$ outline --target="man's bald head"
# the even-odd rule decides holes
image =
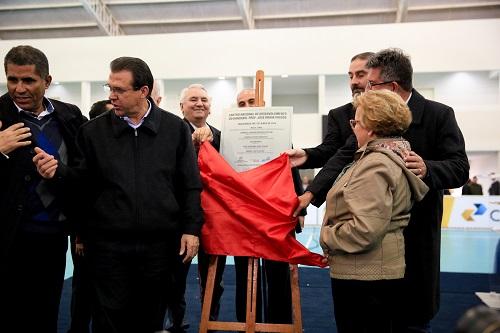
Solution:
[[[237,96],[237,103],[238,107],[254,107],[255,105],[255,90],[253,89],[243,89]]]
[[[159,106],[161,102],[162,98],[162,97],[160,94],[160,88],[159,86],[160,84],[158,80],[154,80],[153,88],[151,93],[151,97],[156,105]]]

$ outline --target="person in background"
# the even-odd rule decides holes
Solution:
[[[461,316],[457,322],[454,333],[500,333],[500,314],[497,309],[491,308],[487,306],[483,305],[478,305],[468,310]]]
[[[4,64],[8,93],[0,97],[0,263],[0,302],[2,309],[2,332],[26,332],[34,330],[52,333],[57,332],[59,306],[65,271],[68,227],[75,222],[76,208],[68,198],[64,182],[53,186],[39,175],[32,161],[35,147],[41,147],[62,163],[74,165],[76,156],[75,137],[79,128],[86,120],[78,108],[74,105],[47,98],[45,94],[52,81],[48,60],[43,52],[29,45],[15,46],[5,55]]]
[[[180,254],[187,263],[197,254],[203,218],[200,203],[201,183],[195,155],[188,127],[180,118],[157,107],[150,96],[153,85],[153,77],[147,64],[139,58],[121,57],[112,61],[107,85],[114,111],[105,113],[82,126],[77,137],[80,159],[77,167],[72,168],[55,160],[41,149],[37,149],[34,161],[40,174],[54,182],[65,180],[78,187],[87,189],[91,194],[81,203],[86,212],[81,234],[84,242],[92,288],[92,320],[93,332],[119,333],[138,332],[150,333],[162,330],[165,311],[164,306],[171,290],[171,275]]]
[[[71,238],[71,251],[73,264],[72,290],[70,311],[71,317],[70,327],[68,333],[85,333],[89,332],[91,319],[91,288],[89,283],[88,270],[86,262],[84,244],[80,236],[72,233]],[[96,118],[107,111],[111,110],[113,106],[110,100],[102,100],[96,102],[92,105],[89,113],[90,119]]]
[[[320,243],[329,261],[336,326],[339,333],[362,332],[404,332],[402,313],[403,281],[405,266],[403,229],[407,226],[410,219],[410,211],[414,201],[421,201],[428,189],[424,182],[405,167],[404,158],[410,154],[410,144],[400,136],[410,127],[411,114],[406,104],[397,94],[387,91],[370,91],[355,97],[354,105],[356,109],[355,118],[351,120],[351,125],[358,142],[358,149],[353,163],[349,165],[337,179],[327,195],[325,217],[320,236]]]
[[[328,160],[333,156],[350,140],[349,147],[354,144],[356,140],[349,124],[349,120],[354,118],[354,111],[352,101],[344,105],[336,108],[329,111],[328,118],[327,133],[322,143],[316,147],[303,149],[292,149],[286,152],[290,157],[293,164],[301,169],[316,168],[323,167]],[[368,60],[374,53],[372,52],[363,52],[352,57],[348,68],[349,84],[351,92],[353,98],[365,91],[368,71],[366,64]],[[318,179],[315,178],[300,199],[308,205],[314,196],[320,197],[319,189],[325,195],[329,188],[322,188],[322,184],[341,170],[344,165],[352,160],[352,152],[349,150],[347,154],[343,155],[339,154],[332,162],[337,161],[336,165],[336,169],[332,171],[333,175],[324,172],[320,173]]]
[[[492,181],[491,185],[488,190],[489,195],[500,195],[500,183],[497,179],[496,177],[492,176]]]
[[[207,123],[207,119],[211,111],[211,98],[203,85],[199,84],[192,84],[182,90],[180,96],[180,108],[185,121],[189,128],[194,147],[198,152],[200,144],[206,140],[218,151],[220,147],[220,142],[221,132],[217,129]],[[190,326],[185,321],[186,304],[185,299],[186,282],[187,276],[191,262],[184,263],[179,259],[174,276],[174,288],[176,291],[173,298],[168,305],[172,319],[171,325],[167,330],[173,333],[178,332],[184,332]],[[220,307],[220,302],[224,289],[223,276],[226,260],[226,256],[219,256],[214,284],[214,289],[210,313],[210,320],[214,321],[218,319]],[[198,252],[198,272],[200,279],[201,302],[203,302],[208,273],[209,261],[209,255],[203,251],[203,242],[201,242],[201,246]]]
[[[248,88],[250,89],[244,89],[239,92],[237,96],[237,105],[239,108],[246,107],[254,107],[255,105],[255,89]]]
[[[262,322],[262,298],[267,299],[267,303],[264,307],[264,316],[265,322],[272,323],[292,323],[292,317],[291,293],[290,282],[290,271],[288,263],[262,259],[262,274],[259,269],[257,290],[256,321]],[[235,294],[236,312],[237,320],[241,322],[246,322],[246,304],[247,282],[248,257],[238,257],[234,257],[236,276],[236,290]],[[255,107],[255,89],[244,89],[238,93],[236,102],[239,107]],[[299,171],[295,168],[292,168],[292,174],[294,182],[295,192],[300,196],[303,192],[303,187]],[[299,217],[296,232],[301,232],[304,225],[304,218],[306,211],[302,210]],[[264,289],[261,285],[261,275],[265,276],[265,282],[267,286],[267,291],[265,295],[262,295]]]
[[[114,107],[113,106],[110,100],[103,100],[93,103],[93,104],[90,109],[89,114],[90,119],[97,118],[95,117],[99,116],[105,112],[110,110]]]
[[[471,183],[471,179],[469,178],[466,183],[462,186],[461,194],[464,195],[471,195],[470,185]]]
[[[478,183],[478,177],[476,176],[475,175],[472,179],[470,185],[469,183],[470,190],[472,195],[483,195],[482,185]]]
[[[468,179],[467,183],[463,185],[462,190],[462,195],[483,195],[482,187],[478,182],[477,176],[474,176],[472,179]]]
[[[154,80],[153,89],[151,93],[151,97],[156,105],[159,107],[162,100],[162,96],[160,94],[160,84],[161,84],[159,80]]]

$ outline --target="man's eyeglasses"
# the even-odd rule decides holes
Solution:
[[[354,129],[357,123],[359,123],[361,127],[361,121],[359,120],[351,119],[349,120],[351,128]]]
[[[396,81],[392,80],[391,81],[387,81],[378,83],[373,83],[375,82],[369,81],[367,83],[367,88],[370,89],[376,86],[387,84],[394,82]]]
[[[117,95],[121,95],[128,91],[137,90],[139,90],[136,88],[126,89],[118,87],[113,87],[108,84],[103,85],[103,86],[106,92],[111,93],[113,93]]]

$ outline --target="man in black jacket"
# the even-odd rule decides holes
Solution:
[[[412,122],[404,137],[410,142],[412,150],[411,155],[405,159],[407,168],[424,180],[430,189],[425,198],[413,206],[410,222],[404,233],[405,237],[405,257],[406,263],[405,282],[407,286],[406,293],[403,297],[406,303],[403,310],[408,328],[408,332],[427,332],[431,331],[429,322],[439,310],[440,245],[441,225],[443,206],[443,189],[461,187],[468,179],[469,165],[465,149],[464,139],[456,121],[453,109],[448,106],[426,99],[415,90],[412,85],[413,70],[410,59],[400,49],[384,49],[372,56],[367,63],[368,73],[367,89],[389,89],[399,94],[408,105],[412,113]],[[357,148],[356,140],[351,136],[345,145],[330,159],[314,180],[317,188],[313,194],[313,204],[319,206],[325,200],[325,196],[343,167],[351,161]],[[299,206],[307,206],[311,200],[304,197]]]
[[[287,152],[294,164],[302,169],[315,168],[323,167],[330,157],[334,155],[346,142],[349,137],[353,134],[352,129],[349,124],[349,120],[354,118],[354,111],[352,102],[329,111],[328,118],[327,133],[322,143],[316,147],[304,149],[292,149]],[[374,53],[370,52],[363,52],[352,57],[348,71],[351,92],[353,97],[358,94],[364,92],[366,86],[368,70],[366,64],[369,58]],[[318,181],[311,184],[302,198],[307,198],[311,193],[315,193]]]
[[[7,80],[8,93],[0,97],[0,263],[0,303],[2,307],[2,330],[9,332],[22,332],[36,330],[43,332],[57,332],[57,323],[60,297],[64,279],[67,244],[66,228],[73,215],[65,196],[65,189],[57,184],[50,184],[38,174],[32,160],[34,154],[33,149],[37,146],[49,151],[59,161],[72,165],[75,161],[76,150],[74,139],[78,129],[86,120],[76,106],[44,97],[46,89],[50,86],[51,80],[47,58],[41,51],[30,46],[18,46],[11,49],[5,57],[4,64]]]
[[[93,286],[93,332],[153,332],[162,330],[165,300],[172,284],[170,280],[172,270],[178,255],[183,256],[184,263],[189,261],[197,254],[202,220],[200,201],[201,182],[188,126],[180,118],[157,107],[149,96],[153,86],[153,77],[147,64],[139,58],[123,57],[113,60],[107,86],[114,109],[83,125],[76,139],[80,155],[78,168],[68,168],[64,163],[59,163],[41,150],[37,150],[34,160],[41,175],[54,181],[66,180],[89,192],[83,206],[87,212],[80,234],[85,245],[90,278]]]

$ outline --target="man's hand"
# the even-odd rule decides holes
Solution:
[[[180,250],[179,255],[185,255],[184,260],[183,258],[183,263],[186,263],[190,261],[195,257],[198,252],[199,244],[199,238],[196,236],[187,234],[183,234],[181,240]]]
[[[298,219],[299,224],[302,230],[303,228],[304,230],[305,221],[305,217],[303,216],[299,216],[297,217]]]
[[[314,196],[311,192],[307,191],[305,193],[298,197],[299,201],[299,204],[295,210],[293,214],[294,217],[297,217],[299,213],[300,213],[302,209],[307,208],[307,207],[310,203],[313,200]]]
[[[25,127],[23,123],[19,122],[10,126],[4,130],[0,130],[0,152],[6,154],[11,152],[20,147],[31,145],[31,141],[21,141],[31,136],[29,127]],[[2,123],[0,120],[0,128],[2,128]]]
[[[199,147],[202,143],[206,141],[211,142],[213,141],[213,136],[212,132],[208,126],[207,127],[199,128],[195,130],[192,134],[192,138],[193,144],[197,147]]]
[[[306,162],[308,157],[306,153],[303,149],[298,148],[296,149],[290,149],[284,152],[289,156],[289,158],[291,163],[293,167],[297,167],[302,165]]]
[[[54,177],[58,165],[58,161],[53,156],[48,154],[39,147],[35,147],[36,156],[32,159],[36,166],[38,172],[42,177],[46,179],[50,179]]]
[[[408,169],[418,177],[422,179],[427,175],[427,168],[425,163],[423,159],[417,154],[413,151],[411,151],[409,155],[405,157],[404,162],[405,160],[406,168]]]
[[[75,253],[80,256],[84,256],[84,244],[82,243],[76,243],[75,246]]]

